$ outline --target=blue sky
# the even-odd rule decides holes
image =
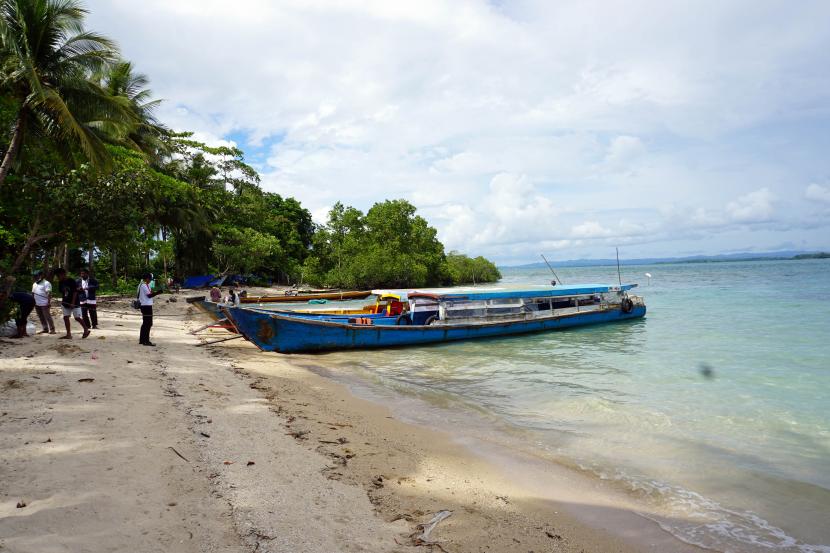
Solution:
[[[536,261],[541,251],[556,259],[610,257],[616,245],[628,258],[785,249],[830,250],[830,2],[782,2],[535,1],[429,0],[414,2],[151,0],[94,0],[88,26],[117,40],[126,56],[151,78],[156,95],[166,100],[159,114],[165,123],[212,143],[234,142],[262,174],[264,188],[297,198],[323,223],[328,208],[338,200],[365,210],[378,200],[408,198],[436,228],[447,247],[509,263]]]

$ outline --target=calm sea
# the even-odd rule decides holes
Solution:
[[[326,365],[366,382],[374,389],[422,404],[427,413],[463,413],[523,439],[545,457],[609,482],[665,516],[653,517],[662,527],[684,541],[719,551],[830,552],[830,260],[808,260],[623,266],[623,281],[640,283],[636,292],[647,298],[648,316],[638,321],[519,337],[401,349],[326,354]],[[616,268],[609,267],[557,269],[565,283],[616,281]],[[542,284],[551,279],[547,269],[507,269],[499,286]]]

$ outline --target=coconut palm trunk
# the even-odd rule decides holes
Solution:
[[[0,165],[0,186],[2,186],[16,158],[23,140],[24,130],[24,115],[22,109],[18,115],[12,130],[9,146],[4,154],[2,162]]]

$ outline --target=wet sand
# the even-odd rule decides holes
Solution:
[[[576,473],[482,443],[463,443],[456,435],[400,422],[383,406],[354,397],[346,387],[303,366],[324,361],[325,357],[263,354],[242,339],[199,348],[200,341],[228,336],[220,330],[196,337],[187,333],[207,320],[179,297],[177,303],[158,302],[152,337],[156,349],[137,345],[139,318],[126,301],[101,303],[100,328],[85,340],[62,341],[48,335],[0,343],[0,551],[289,551],[296,552],[445,550],[451,552],[512,551],[612,552],[697,550],[681,544]],[[417,546],[417,527],[444,509],[452,512],[428,537],[437,544]]]

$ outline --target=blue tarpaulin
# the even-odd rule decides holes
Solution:
[[[195,289],[200,288],[207,287],[215,277],[214,275],[201,275],[199,276],[195,276],[187,277],[184,281],[182,285],[183,288]]]

